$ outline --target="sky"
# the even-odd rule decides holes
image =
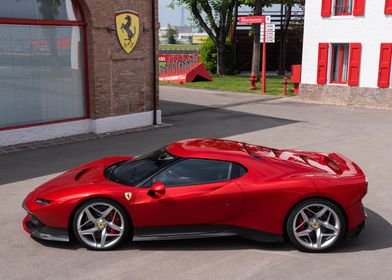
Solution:
[[[169,24],[177,26],[181,25],[181,15],[182,9],[177,7],[174,11],[166,6],[172,1],[170,0],[159,0],[159,19],[162,27],[167,25]],[[190,25],[190,22],[187,20],[190,18],[190,14],[185,8],[184,11],[184,17],[186,25]]]

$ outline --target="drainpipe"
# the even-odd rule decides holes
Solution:
[[[156,50],[157,52],[156,43],[156,16],[155,9],[156,5],[155,4],[155,0],[151,0],[152,2],[152,33],[153,39],[152,37],[153,47],[153,55],[152,59],[153,67],[153,125],[157,125],[157,67]]]

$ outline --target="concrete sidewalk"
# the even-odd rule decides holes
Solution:
[[[99,277],[114,279],[304,279],[323,277],[327,279],[391,279],[392,269],[390,262],[392,255],[392,191],[390,185],[392,178],[390,167],[392,155],[392,112],[344,107],[304,104],[285,99],[244,94],[214,92],[177,88],[161,87],[161,106],[165,123],[171,123],[171,127],[104,138],[0,156],[0,195],[3,199],[0,208],[4,222],[0,230],[0,279],[95,279]],[[51,178],[57,173],[90,160],[111,155],[141,154],[160,147],[172,141],[192,137],[215,137],[232,139],[279,148],[291,148],[342,153],[357,162],[364,170],[369,178],[370,186],[365,202],[369,215],[368,226],[359,239],[347,242],[336,251],[326,254],[305,254],[294,250],[290,244],[263,244],[235,238],[132,243],[118,252],[96,252],[88,251],[75,244],[40,243],[29,238],[21,229],[21,223],[24,213],[20,206],[25,195],[39,184]]]

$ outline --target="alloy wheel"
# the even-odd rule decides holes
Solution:
[[[80,241],[88,247],[95,249],[108,249],[116,246],[121,242],[126,231],[126,222],[124,216],[116,206],[110,203],[102,202],[95,202],[82,207],[80,211],[78,211],[76,219],[76,228],[75,232],[78,236]]]

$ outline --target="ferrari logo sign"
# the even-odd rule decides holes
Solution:
[[[131,200],[132,196],[132,193],[128,192],[126,192],[125,195],[125,197],[128,201]]]
[[[119,42],[123,49],[127,54],[131,53],[137,43],[139,35],[139,15],[137,12],[130,10],[121,10],[115,12],[116,27],[117,35]]]

